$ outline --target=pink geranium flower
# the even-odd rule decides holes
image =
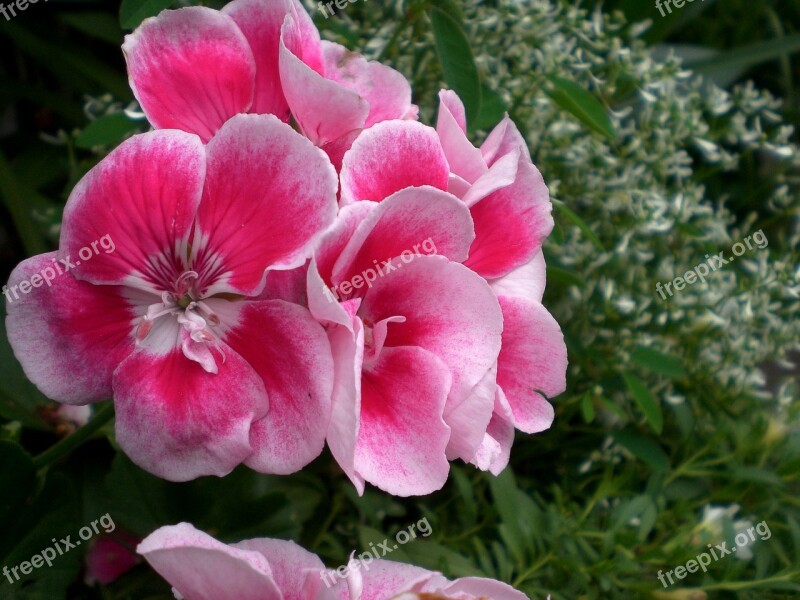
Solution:
[[[449,193],[428,186],[398,191],[380,203],[360,202],[345,207],[333,227],[325,235],[308,270],[308,304],[313,315],[328,328],[336,369],[331,423],[327,438],[331,452],[361,494],[367,481],[392,494],[404,496],[428,494],[444,486],[452,458],[472,459],[482,442],[494,408],[496,366],[503,326],[500,305],[487,282],[462,264],[474,239],[473,223],[466,206]]]
[[[48,396],[63,403],[80,405],[115,397],[117,442],[136,464],[164,478],[179,481],[210,474],[223,476],[243,461],[262,472],[289,473],[303,467],[321,452],[330,413],[333,362],[325,333],[305,308],[263,294],[267,274],[303,265],[319,235],[335,218],[336,173],[325,154],[274,116],[239,115],[226,123],[205,147],[196,135],[174,130],[157,131],[130,138],[78,183],[65,208],[59,251],[27,259],[11,274],[10,289],[61,263],[58,277],[8,302],[7,328],[10,342],[28,377]],[[81,262],[76,258],[100,238],[113,239],[115,249]]]
[[[145,539],[137,549],[157,572],[172,585],[175,593],[186,600],[409,600],[425,598],[472,600],[488,598],[495,600],[526,600],[526,596],[503,583],[489,579],[471,577],[449,581],[440,574],[413,566],[384,560],[376,560],[360,569],[350,569],[346,580],[340,580],[335,586],[327,587],[322,581],[335,579],[335,571],[326,570],[320,558],[289,541],[262,538],[226,545],[199,531],[188,523],[160,528]]]
[[[207,142],[226,120],[239,113],[274,114],[286,122],[291,112],[304,134],[331,154],[337,164],[357,133],[362,129],[385,119],[416,118],[417,108],[411,104],[411,89],[404,77],[391,68],[369,61],[337,44],[322,41],[308,14],[298,0],[234,0],[219,11],[198,6],[164,11],[158,17],[146,20],[135,32],[127,37],[123,47],[134,92],[151,123],[158,128],[175,128],[199,134]]]
[[[438,123],[436,130],[416,122],[390,121],[378,124],[360,134],[342,160],[340,205],[347,207],[385,201],[399,190],[429,185],[457,196],[469,211],[474,227],[474,238],[463,264],[488,281],[501,305],[504,323],[501,349],[497,364],[497,388],[492,390],[494,401],[493,416],[482,412],[484,439],[473,455],[461,457],[497,474],[507,465],[515,427],[530,434],[549,428],[555,415],[547,399],[564,391],[567,362],[566,349],[559,326],[541,303],[545,285],[545,267],[541,246],[553,227],[548,190],[540,173],[533,164],[524,139],[507,115],[478,149],[467,138],[464,106],[453,91],[441,91]]]

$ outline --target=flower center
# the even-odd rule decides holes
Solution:
[[[220,349],[221,339],[217,329],[220,319],[203,299],[197,290],[198,274],[193,271],[186,271],[176,280],[172,291],[164,291],[161,295],[161,301],[150,305],[136,329],[136,338],[137,344],[144,342],[153,329],[157,321],[166,317],[173,317],[182,328],[181,345],[185,356],[201,364],[206,371],[217,373],[216,364],[207,345],[215,348],[226,362],[224,352]]]

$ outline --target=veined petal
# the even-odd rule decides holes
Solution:
[[[449,465],[445,452],[451,430],[443,420],[443,412],[451,382],[451,376],[446,365],[433,354],[420,348],[390,348],[384,347],[376,361],[364,369],[362,380],[360,426],[355,458],[356,471],[367,481],[393,495],[404,496],[428,494],[441,488],[447,480]]]
[[[414,261],[414,256],[438,254],[457,262],[465,261],[474,238],[474,231],[469,211],[463,203],[449,193],[425,185],[421,188],[410,188],[399,191],[382,202],[361,221],[336,263],[331,278],[334,283],[353,280],[358,276],[375,279],[386,274],[383,270],[392,259],[402,257],[402,263]]]
[[[363,131],[358,137],[344,157],[341,172],[341,204],[345,205],[361,200],[381,201],[398,191],[409,187],[429,185],[444,191],[448,187],[449,167],[435,130],[418,122],[394,120],[380,123]]]
[[[567,350],[559,325],[544,307],[537,302],[516,297],[500,296],[499,300],[505,321],[502,347],[498,360],[498,384],[502,387],[512,411],[516,428],[528,433],[537,433],[549,428],[554,418],[553,407],[542,394],[551,399],[566,390]]]
[[[469,208],[475,224],[476,238],[470,251],[470,258],[464,263],[483,276],[490,279],[501,277],[530,261],[540,249],[543,242],[550,233],[554,224],[548,190],[540,173],[530,161],[519,154],[517,173],[514,183],[488,195]]]
[[[287,474],[300,470],[320,454],[323,448],[330,417],[334,372],[330,346],[324,329],[305,308],[279,300],[248,302],[241,311],[238,326],[227,334],[226,341],[253,369],[262,378],[269,400],[269,410],[265,417],[253,423],[249,434],[253,452],[246,462],[249,467],[264,473]]]
[[[389,598],[394,598],[405,592],[420,592],[429,582],[443,579],[438,574],[416,566],[387,560],[377,560],[369,565],[369,570],[363,569],[358,571],[361,581],[361,590],[360,600],[385,600]]]
[[[267,268],[288,269],[302,265],[310,255],[313,244],[336,216],[336,174],[326,155],[303,137],[272,115],[238,115],[227,122],[207,146],[208,173],[202,202],[198,211],[193,263],[207,289],[205,293],[232,292],[251,296],[261,293]]]
[[[274,581],[268,560],[258,551],[229,546],[218,541],[187,523],[163,527],[157,530],[140,543],[137,550],[160,575],[186,600],[283,600],[284,596]]]
[[[69,272],[60,275],[56,263],[57,253],[53,252],[24,260],[12,273],[5,293],[7,311],[6,324],[9,341],[28,378],[47,396],[60,402],[80,405],[109,398],[112,393],[112,376],[115,369],[134,350],[133,323],[138,315],[125,297],[125,289],[117,286],[98,286],[75,279]],[[22,282],[38,284],[25,294],[18,288]]]
[[[153,345],[137,350],[122,363],[115,373],[113,384],[116,409],[116,429],[117,441],[128,456],[143,469],[169,481],[187,481],[203,475],[225,476],[252,453],[249,438],[252,422],[263,417],[267,410],[267,396],[262,379],[244,359],[225,345],[222,349],[226,358],[216,375],[208,373],[196,362],[187,358],[177,347],[177,325],[173,350],[168,350],[168,338],[157,348]]]
[[[71,274],[80,279],[99,284],[129,285],[158,294],[170,288],[185,267],[190,232],[201,197],[206,169],[204,149],[198,136],[171,130],[152,132],[136,136],[124,142],[81,180],[71,194],[64,211],[59,257],[74,264]]]
[[[369,104],[369,112],[364,127],[366,129],[379,122],[392,119],[416,119],[417,109],[411,102],[412,91],[409,83],[401,73],[376,61],[368,61],[361,55],[333,42],[323,40],[322,47],[326,78],[334,81],[355,92]]]
[[[309,64],[308,59],[298,55],[303,46],[300,34],[291,18],[287,17],[283,27],[279,56],[280,73],[283,89],[291,111],[303,133],[317,145],[321,146],[333,142],[352,131],[363,128],[370,111],[369,103],[357,93],[323,76]],[[326,103],[321,107],[319,102],[322,97]]]
[[[490,598],[493,600],[527,600],[528,596],[514,589],[510,586],[502,582],[485,578],[468,577],[458,579],[440,590],[445,597],[464,598]]]
[[[122,48],[126,58],[131,86],[150,122],[157,128],[173,128],[197,134],[207,142],[227,119],[250,108],[254,92],[256,64],[246,37],[229,16],[218,11],[203,7],[188,7],[175,10],[163,11],[158,17],[147,19],[131,34],[127,36]]]

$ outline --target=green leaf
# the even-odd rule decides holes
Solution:
[[[665,451],[653,440],[632,429],[625,429],[614,434],[614,440],[626,449],[637,458],[649,465],[654,471],[665,472],[669,469],[669,459]]]
[[[431,21],[438,55],[446,84],[458,94],[465,106],[467,122],[470,127],[477,123],[481,108],[481,83],[469,41],[461,25],[451,16],[439,8],[429,7],[426,11]]]
[[[545,91],[556,104],[576,117],[588,127],[610,139],[615,139],[616,133],[613,124],[603,104],[591,93],[576,83],[556,76],[549,76],[548,79],[555,88]]]
[[[581,410],[584,420],[587,424],[593,422],[595,417],[595,411],[592,399],[591,394],[587,393],[582,396],[581,402]]]
[[[474,124],[473,129],[478,130],[487,130],[493,128],[501,121],[508,109],[505,102],[500,94],[483,82],[481,90],[481,105],[479,114]]]
[[[735,68],[746,69],[781,57],[800,52],[800,33],[781,38],[752,44],[720,53],[712,57],[686,62],[685,66],[700,73],[708,73],[719,70]]]
[[[583,220],[562,201],[556,199],[552,199],[552,202],[556,209],[566,217],[571,222],[578,227],[595,246],[599,251],[605,251],[604,247],[599,239],[596,235]]]
[[[120,24],[123,29],[134,29],[145,19],[156,15],[173,4],[173,0],[123,0],[120,9]]]
[[[24,504],[34,488],[36,480],[32,457],[18,445],[10,442],[0,441],[0,489],[0,527],[5,528],[10,520],[15,519],[15,514]]]
[[[59,19],[67,25],[88,36],[108,43],[115,46],[120,46],[123,41],[123,33],[117,20],[110,14],[103,12],[90,12],[82,11],[80,12],[71,12],[60,14]]]
[[[659,402],[653,395],[641,379],[631,373],[624,373],[623,376],[625,382],[635,401],[646,418],[651,427],[656,433],[660,434],[663,429],[663,416],[661,407]]]
[[[76,144],[79,148],[86,149],[90,149],[98,146],[115,145],[122,141],[125,136],[139,129],[143,124],[142,122],[129,119],[124,112],[120,112],[102,116],[90,123],[78,136],[76,140]]]
[[[654,349],[640,346],[635,349],[631,354],[631,360],[636,363],[655,372],[677,379],[686,378],[688,374],[680,359]]]

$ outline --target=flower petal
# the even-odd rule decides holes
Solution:
[[[553,407],[542,394],[551,399],[566,390],[567,349],[559,325],[542,305],[531,300],[501,296],[499,300],[505,321],[502,347],[498,361],[498,382],[506,396],[512,411],[516,428],[528,433],[537,433],[549,428],[554,418]]]
[[[476,238],[470,251],[470,256],[465,264],[486,278],[497,278],[530,261],[539,250],[544,240],[550,233],[554,224],[548,190],[539,171],[520,153],[518,161],[517,175],[514,183],[486,196],[470,208],[475,225]]]
[[[75,279],[69,272],[59,275],[54,264],[57,254],[53,252],[24,260],[12,273],[7,288],[3,290],[7,300],[7,335],[15,354],[29,379],[47,396],[57,401],[72,404],[84,404],[110,398],[112,391],[112,376],[115,369],[134,349],[133,322],[137,315],[124,295],[126,289],[115,286],[97,286]],[[23,282],[39,284],[23,294],[18,286]]]
[[[498,387],[496,393],[494,411],[483,440],[474,458],[470,462],[482,470],[489,471],[496,476],[500,474],[508,464],[510,457],[510,451],[513,444],[515,432],[514,433],[513,414],[502,389]]]
[[[517,296],[541,302],[544,294],[546,283],[546,264],[541,248],[529,262],[513,270],[505,276],[490,281],[491,287],[498,296]]]
[[[450,432],[442,417],[451,381],[451,377],[446,365],[433,354],[420,348],[384,348],[376,361],[364,369],[361,392],[361,411],[355,465],[358,472],[365,480],[393,495],[404,496],[428,494],[441,488],[447,480],[449,465],[445,452]]]
[[[410,263],[401,265],[393,272],[377,280],[365,297],[358,315],[374,323],[393,316],[406,316],[405,323],[393,323],[389,328],[384,350],[388,347],[417,346],[430,351],[446,364],[454,377],[445,412],[445,420],[453,429],[452,436],[464,444],[458,455],[470,460],[482,440],[491,416],[494,401],[493,372],[500,348],[503,319],[497,299],[485,281],[462,265],[448,261],[442,256],[418,256]],[[469,407],[473,415],[472,423],[461,423],[468,428],[463,430],[448,418],[468,401],[477,405]]]
[[[251,423],[265,415],[267,407],[267,397],[263,381],[248,363],[229,348],[225,348],[226,361],[215,375],[206,372],[197,362],[187,359],[177,346],[176,338],[173,349],[159,354],[152,351],[155,347],[141,348],[125,360],[116,371],[113,382],[116,411],[117,441],[128,456],[143,469],[169,481],[187,481],[203,475],[225,476],[252,453],[249,438]]]
[[[257,552],[264,556],[268,561],[273,580],[281,591],[283,600],[307,600],[312,597],[304,593],[308,575],[311,571],[319,579],[319,572],[326,568],[320,558],[291,541],[265,538],[259,538],[244,541],[230,545],[236,549]]]
[[[469,211],[463,203],[449,193],[427,186],[401,190],[382,202],[363,219],[337,261],[332,274],[332,281],[338,284],[347,280],[354,284],[355,277],[360,276],[364,279],[370,276],[369,271],[376,278],[390,272],[382,270],[392,259],[402,257],[402,263],[411,262],[416,255],[437,254],[458,262],[465,260],[475,237]],[[367,280],[367,287],[373,284]]]
[[[435,130],[418,122],[393,120],[380,123],[362,132],[344,157],[341,172],[341,204],[345,205],[361,200],[381,201],[398,191],[408,187],[427,185],[446,191],[448,185],[449,169],[444,153]]]
[[[255,91],[252,105],[249,112],[257,114],[273,114],[283,121],[288,121],[289,109],[281,86],[279,70],[279,46],[282,26],[293,5],[297,8],[297,0],[235,0],[222,8],[221,12],[231,17],[244,35],[253,53],[256,68],[255,73]],[[309,18],[301,6],[298,12]]]
[[[438,574],[416,566],[387,560],[378,560],[369,565],[369,569],[359,570],[358,573],[362,581],[362,593],[359,600],[385,600],[406,592],[420,592],[429,581],[442,579]]]
[[[326,77],[355,92],[369,104],[369,112],[364,127],[366,129],[379,122],[392,119],[416,118],[418,108],[411,103],[412,90],[409,83],[401,73],[376,61],[368,61],[361,55],[333,42],[323,40],[322,45]]]
[[[525,158],[530,159],[530,153],[528,149],[527,143],[512,120],[506,115],[502,121],[490,132],[480,149],[483,157],[487,165],[491,166],[499,159],[519,148]]]
[[[71,194],[64,211],[59,254],[62,259],[69,259],[76,267],[70,271],[80,279],[101,284],[126,284],[156,293],[169,289],[184,269],[191,229],[201,197],[206,169],[204,149],[197,136],[177,131],[155,131],[134,137],[124,142],[81,180]]]
[[[514,589],[509,585],[492,579],[472,577],[467,577],[456,580],[440,591],[448,597],[465,598],[490,598],[493,600],[528,600],[528,596]]]
[[[250,431],[250,440],[254,453],[245,461],[249,467],[264,473],[288,474],[300,470],[320,454],[323,448],[330,417],[333,382],[333,362],[329,343],[324,328],[313,319],[308,310],[300,306],[279,300],[246,303],[240,314],[238,326],[227,335],[226,342],[247,362],[262,379],[269,398],[269,410],[264,418],[254,423]]]
[[[363,128],[370,111],[369,103],[353,91],[321,75],[302,53],[303,39],[292,19],[289,16],[283,26],[279,57],[280,72],[283,89],[291,111],[302,132],[317,145],[321,146],[333,142],[352,131]],[[322,110],[319,103],[321,98],[325,98],[325,105]]]
[[[334,220],[336,213],[336,174],[326,155],[287,125],[271,115],[238,115],[226,123],[207,147],[208,171],[203,198],[197,217],[197,235],[193,245],[195,270],[203,275],[205,285],[211,285],[205,293],[232,292],[247,295],[256,295],[263,289],[266,268],[289,269],[302,265],[310,254],[313,243]]]
[[[188,600],[282,600],[283,596],[272,576],[268,560],[258,551],[238,548],[226,545],[186,523],[162,527],[151,534],[140,543],[137,550],[159,574],[167,580],[180,595]]]
[[[488,168],[479,149],[474,147],[466,135],[466,123],[465,110],[463,104],[455,92],[450,90],[440,90],[439,95],[440,102],[436,130],[452,173],[456,175],[470,183],[474,183]]]
[[[249,44],[243,33],[229,16],[218,11],[202,7],[189,7],[181,9],[164,11],[157,17],[145,20],[134,32],[126,37],[122,48],[126,58],[131,86],[137,99],[154,127],[177,129],[197,134],[207,142],[227,119],[249,109],[253,100],[256,64]]]

